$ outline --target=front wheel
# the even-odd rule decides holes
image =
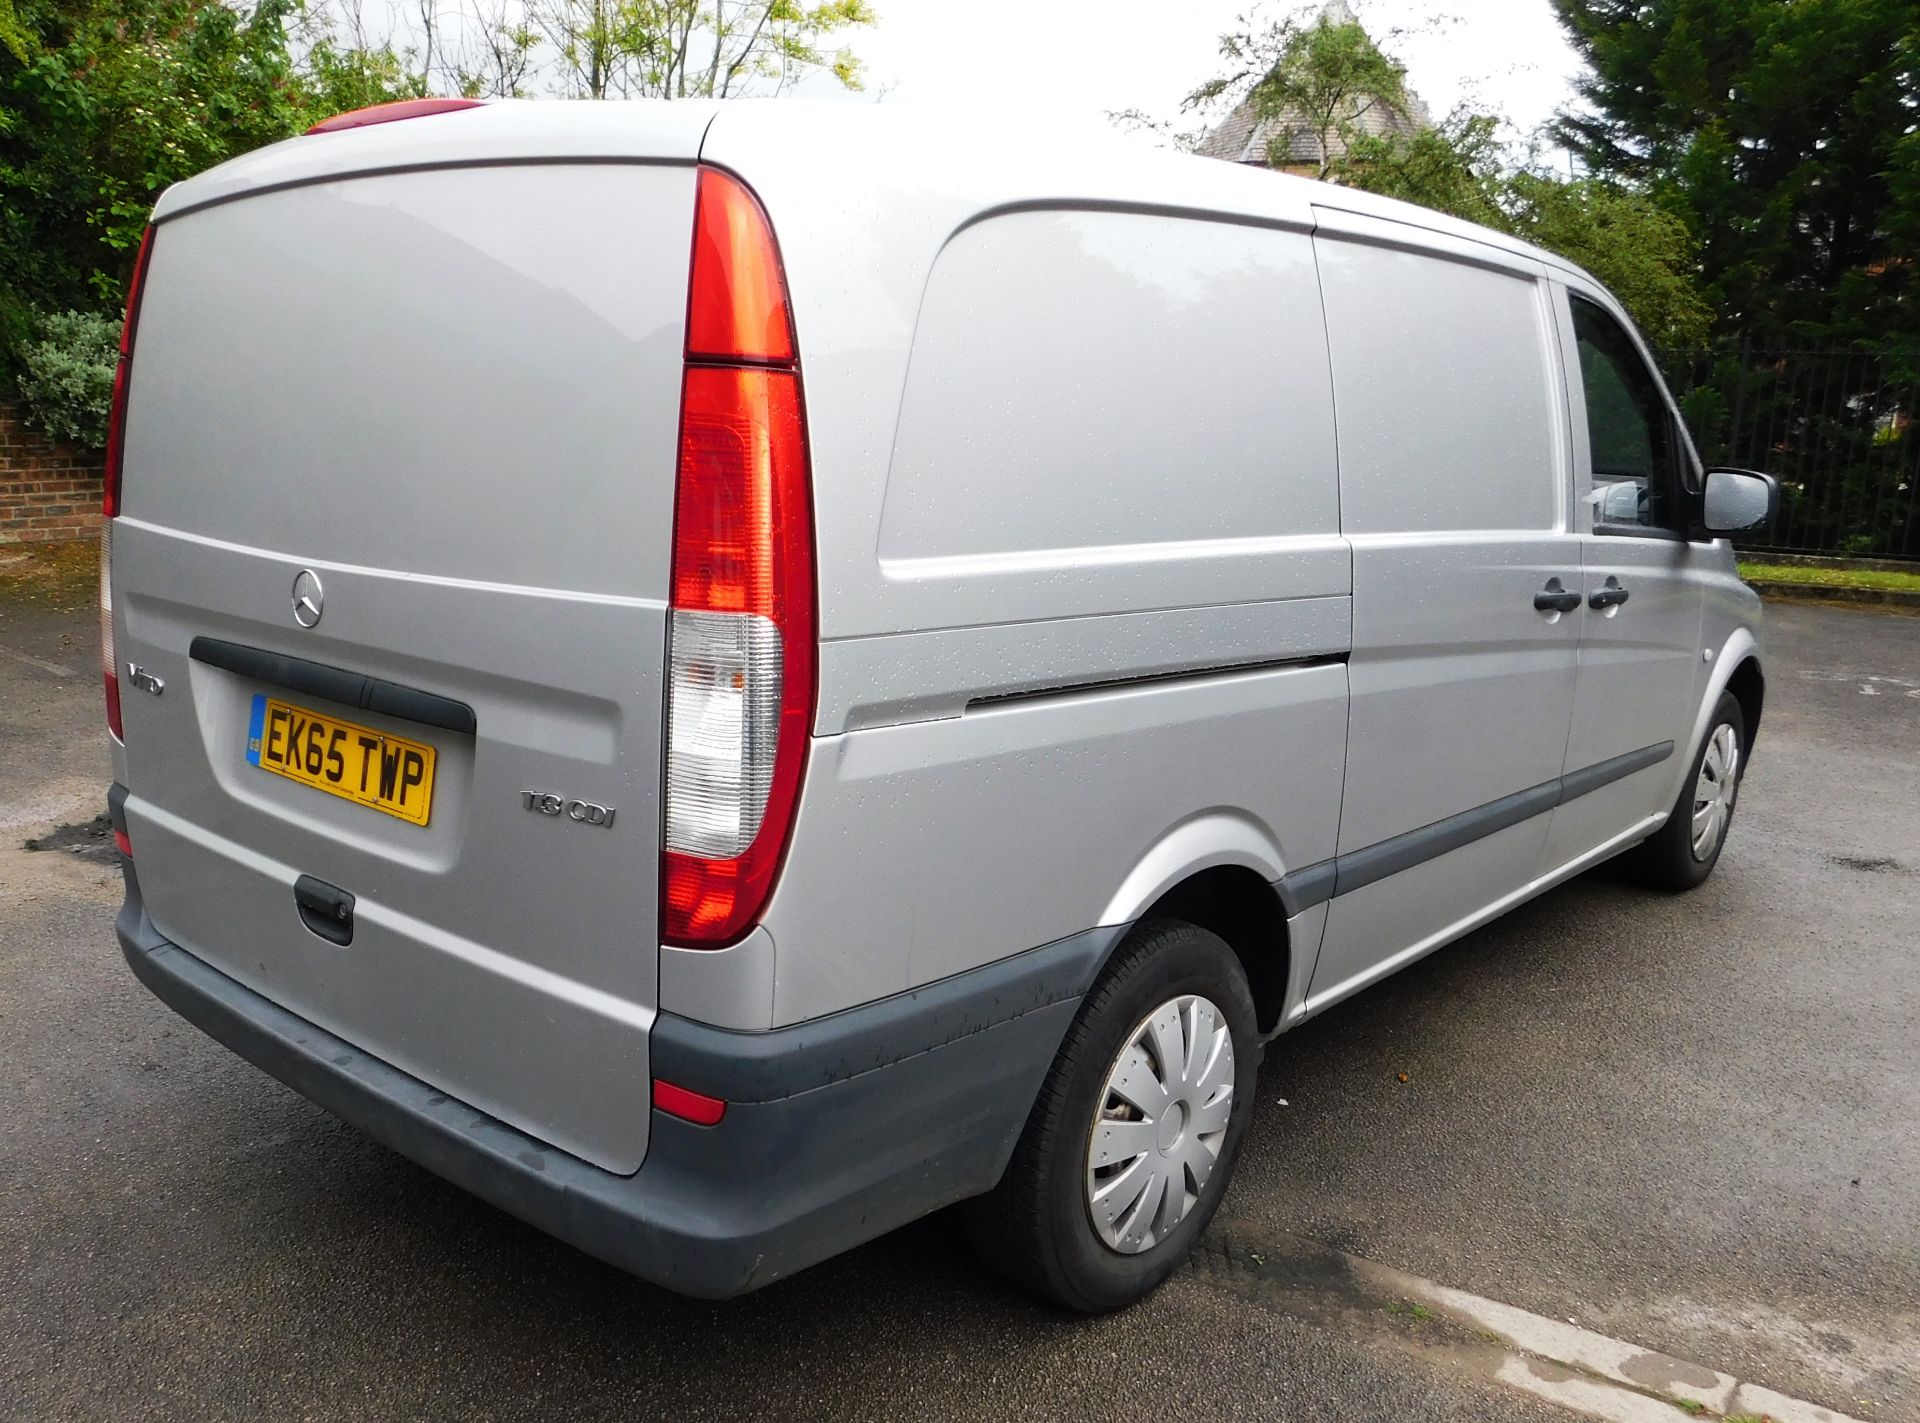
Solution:
[[[1721,694],[1706,735],[1665,825],[1633,852],[1632,866],[1640,878],[1657,888],[1688,890],[1703,882],[1714,869],[1729,830],[1745,762],[1747,740],[1743,709],[1730,693]]]
[[[1088,994],[1052,1066],[1004,1177],[992,1193],[969,1204],[962,1216],[976,1254],[994,1271],[1054,1303],[1089,1313],[1117,1309],[1151,1292],[1179,1266],[1218,1208],[1250,1117],[1260,1044],[1246,975],[1232,950],[1215,935],[1180,920],[1143,922],[1125,941]]]

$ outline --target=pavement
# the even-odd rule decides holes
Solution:
[[[1515,1381],[1576,1371],[1516,1359],[1494,1302],[1655,1351],[1863,1420],[1920,1420],[1920,620],[1803,606],[1771,608],[1768,708],[1728,849],[1708,885],[1688,896],[1656,896],[1601,870],[1575,880],[1277,1041],[1259,1078],[1260,1110],[1233,1188],[1195,1263],[1145,1304],[1105,1320],[1071,1319],[1010,1294],[973,1269],[943,1217],[925,1221],[739,1302],[699,1304],[642,1285],[524,1227],[364,1139],[180,1022],[130,978],[111,939],[118,870],[91,829],[106,777],[91,610],[0,595],[0,1219],[0,1418],[914,1418],[1198,1415],[1298,1420],[1556,1420],[1576,1416]]]

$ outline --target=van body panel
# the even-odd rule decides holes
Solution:
[[[780,955],[775,982],[775,1022],[793,1023],[956,974],[1096,924],[1132,871],[1174,827],[1216,807],[1235,806],[1280,851],[1282,872],[1332,855],[1342,777],[1347,669],[1334,664],[1192,677],[999,703],[950,719],[889,726],[814,741],[794,840],[766,921]],[[829,953],[794,951],[788,946],[832,944]]]
[[[1704,742],[1717,701],[1743,663],[1762,664],[1763,649],[1761,643],[1763,612],[1759,595],[1736,577],[1713,583],[1705,598],[1702,666],[1704,677],[1689,733],[1675,753],[1691,756]],[[1671,790],[1677,797],[1682,779],[1691,766],[1690,759],[1673,773]],[[1728,559],[1731,564],[1734,551],[1728,547]],[[1753,602],[1750,610],[1745,606],[1748,599]]]
[[[1605,843],[1582,855],[1515,887],[1493,899],[1482,901],[1468,914],[1439,926],[1394,954],[1379,959],[1349,977],[1316,984],[1311,995],[1290,1010],[1288,1027],[1315,1015],[1504,914],[1630,847],[1658,829],[1664,816],[1652,816],[1626,825]],[[1374,897],[1368,908],[1378,908],[1381,901]]]
[[[1351,853],[1559,776],[1565,759],[1567,722],[1574,699],[1576,635],[1540,617],[1531,600],[1552,576],[1568,579],[1566,539],[1544,533],[1502,537],[1391,535],[1355,537],[1355,567],[1359,583],[1383,590],[1378,598],[1355,597],[1355,654],[1349,665],[1354,698],[1349,738],[1351,757],[1374,756],[1372,774],[1348,789],[1341,816],[1340,853]],[[1384,592],[1413,571],[1432,597],[1394,596]],[[1406,774],[1385,775],[1388,765]]]
[[[1345,655],[1351,645],[1350,600],[1342,595],[1139,612],[1111,618],[1071,617],[838,640],[823,645],[817,731],[833,734],[902,722],[958,717],[974,706],[1026,695]],[[1330,550],[1345,568],[1344,550]]]
[[[463,168],[306,183],[186,211],[158,226],[141,316],[122,505],[113,536],[119,654],[161,676],[167,696],[126,696],[128,808],[159,932],[288,1009],[500,1119],[611,1170],[639,1167],[650,1114],[646,1038],[656,999],[659,775],[674,463],[693,169],[633,164]],[[249,708],[259,695],[433,746],[437,761],[429,822],[419,826],[249,765]],[[376,679],[472,708],[470,735],[385,717],[193,660],[197,636]],[[308,875],[355,897],[351,945],[328,944],[302,921],[292,882]],[[605,807],[611,825],[528,812],[529,792]],[[325,610],[312,628],[295,619],[294,581],[317,576]]]
[[[995,696],[1025,686],[1061,685],[1345,649],[1344,609],[1327,604],[1349,591],[1348,553],[1339,540],[1331,400],[1310,239],[1271,227],[1136,213],[1045,208],[996,213],[964,227],[938,253],[921,302],[885,487],[876,570],[892,624],[965,633],[905,664],[927,695]],[[1241,319],[1247,302],[1307,340],[1273,341],[1269,326]],[[973,664],[970,649],[996,652],[966,687],[952,673]],[[842,692],[823,679],[820,731]],[[1190,414],[1178,427],[1151,417],[1168,403]],[[1017,653],[1009,646],[1030,627],[1047,631]]]
[[[1354,555],[1352,696],[1338,852],[1345,857],[1558,779],[1564,766],[1578,651],[1577,621],[1537,611],[1533,596],[1549,585],[1579,587],[1580,540],[1567,526],[1567,442],[1556,333],[1539,265],[1397,224],[1346,223],[1356,236],[1326,230],[1314,238],[1327,311],[1340,449],[1341,523]],[[1553,807],[1549,799],[1538,816],[1331,902],[1312,992],[1352,979],[1464,916],[1469,901],[1486,901],[1535,875]]]
[[[140,376],[130,389],[125,513],[148,522],[294,557],[537,589],[657,599],[665,595],[694,173],[687,167],[542,165],[387,174],[271,192],[189,213],[158,228],[140,318]],[[539,491],[578,496],[548,499],[536,523],[503,516]],[[588,215],[624,234],[610,245],[582,220]]]
[[[671,944],[660,945],[660,1004],[682,1017],[743,1033],[763,1033],[773,1026],[773,978],[775,963],[773,938],[763,923],[739,942],[722,949],[684,949]]]
[[[956,234],[939,253],[922,296],[883,506],[878,552],[887,578],[909,578],[922,562],[1091,549],[1177,549],[1200,558],[1225,529],[1246,540],[1338,532],[1331,398],[1323,345],[1309,339],[1322,325],[1311,241],[1306,235],[1235,223],[1121,212],[1029,209],[987,217]],[[1179,425],[1141,418],[1142,410],[1181,408]],[[1249,306],[1262,312],[1261,323],[1243,319]],[[1300,336],[1275,342],[1275,327]]]
[[[386,173],[479,166],[657,162],[689,165],[697,156],[704,133],[720,104],[702,100],[636,105],[621,102],[556,104],[529,100],[501,100],[471,108],[331,133],[295,137],[235,158],[164,191],[155,208],[154,220],[161,223],[193,210],[273,189]]]
[[[1631,600],[1609,617],[1590,608],[1580,643],[1577,691],[1566,753],[1569,767],[1586,766],[1661,740],[1687,744],[1701,674],[1707,670],[1700,655],[1706,577],[1696,568],[1700,552],[1684,541],[1589,536],[1583,539],[1583,591],[1590,597],[1611,580],[1631,590]],[[1658,764],[1557,810],[1542,864],[1558,863],[1581,854],[1610,837],[1622,823],[1667,810],[1678,790],[1674,765]]]
[[[1474,914],[1489,902],[1491,888],[1509,889],[1529,878],[1548,826],[1544,814],[1360,888],[1339,895],[1328,904],[1328,921],[1313,975],[1309,1001],[1316,1007],[1343,996],[1352,982],[1366,979],[1384,962]]]
[[[779,235],[807,388],[808,429],[814,468],[821,641],[878,634],[1302,596],[1345,595],[1348,579],[1329,492],[1300,495],[1319,500],[1313,520],[1280,536],[1324,543],[1235,548],[1236,527],[1206,537],[1116,544],[1078,532],[1065,549],[1026,540],[1015,550],[978,550],[979,565],[913,544],[889,548],[881,530],[889,500],[904,511],[889,484],[902,455],[918,460],[918,423],[978,394],[963,379],[993,374],[964,364],[951,342],[962,312],[939,267],[959,274],[993,253],[1020,250],[1002,239],[1016,231],[1048,234],[1045,273],[1072,290],[1097,277],[1136,313],[1166,313],[1183,299],[1219,302],[1224,278],[1254,232],[1272,239],[1270,264],[1241,275],[1300,314],[1298,341],[1256,341],[1272,324],[1236,313],[1230,349],[1260,348],[1258,363],[1209,361],[1201,371],[1220,391],[1258,392],[1257,409],[1274,410],[1270,377],[1325,357],[1311,275],[1299,258],[1313,221],[1306,186],[1148,150],[1090,124],[1069,162],[1012,124],[997,144],[993,118],[964,128],[906,109],[877,124],[856,110],[817,106],[796,126],[778,101],[726,104],[708,129],[700,156],[737,172],[762,196]],[[1206,248],[1210,277],[1126,272],[1092,257],[1078,275],[1066,259],[1093,242],[1091,216],[1126,225],[1146,213],[1177,222]],[[1289,460],[1315,488],[1331,489],[1331,412],[1324,378],[1291,385],[1284,405],[1300,409],[1281,449],[1270,454],[1274,479],[1284,482]],[[1155,474],[1166,482],[1165,507],[1214,458],[1248,459],[1226,427],[1198,428],[1190,468],[1143,449],[1124,487]],[[1069,414],[1116,407],[1112,391],[1072,383],[1079,363],[1025,396],[1032,410],[1074,398]],[[1050,452],[1075,459],[1074,432],[1099,449],[1114,433],[1063,419],[1051,430],[1022,418],[1018,428],[1041,431]],[[955,357],[938,386],[914,388],[923,341]],[[1099,495],[1077,478],[1062,485],[1054,512],[1093,508]],[[1018,316],[999,283],[973,293],[980,306]],[[1134,354],[1165,369],[1164,355],[1134,341]],[[1127,389],[1159,400],[1144,382]],[[923,306],[936,323],[921,329]]]

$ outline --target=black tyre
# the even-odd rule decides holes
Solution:
[[[1665,825],[1631,854],[1628,864],[1636,877],[1653,887],[1677,891],[1695,888],[1710,875],[1726,842],[1746,761],[1747,735],[1742,709],[1733,695],[1723,693]]]
[[[1220,937],[1180,920],[1144,921],[1122,944],[1089,992],[1056,1057],[1001,1182],[991,1194],[968,1203],[961,1213],[971,1245],[987,1268],[1066,1308],[1091,1313],[1118,1309],[1150,1293],[1179,1266],[1218,1208],[1252,1112],[1260,1045],[1252,999],[1241,964]]]

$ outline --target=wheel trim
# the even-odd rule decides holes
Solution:
[[[1085,1202],[1096,1233],[1107,1247],[1123,1254],[1140,1254],[1164,1240],[1196,1206],[1218,1161],[1233,1111],[1235,1064],[1231,1031],[1216,1004],[1200,995],[1184,995],[1161,1004],[1134,1026],[1110,1066],[1087,1140]]]
[[[1737,794],[1740,751],[1738,738],[1732,726],[1722,722],[1713,730],[1702,758],[1694,789],[1689,837],[1692,853],[1696,861],[1703,862],[1711,858],[1725,833]]]

